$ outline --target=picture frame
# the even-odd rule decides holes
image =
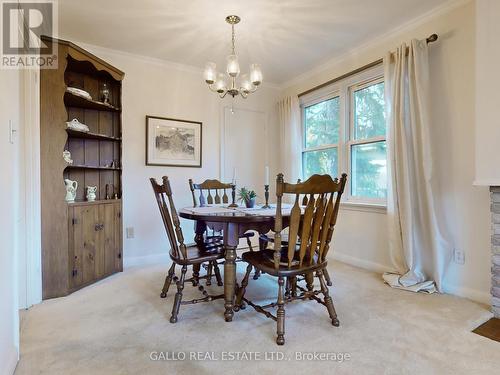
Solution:
[[[202,122],[154,116],[146,115],[146,166],[163,166],[190,167],[201,168],[202,164]]]

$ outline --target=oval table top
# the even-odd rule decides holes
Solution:
[[[185,207],[179,211],[179,216],[186,219],[216,222],[248,223],[251,222],[267,222],[270,220],[274,220],[276,213],[276,206],[272,205],[270,209],[265,209],[258,207],[250,209],[242,207],[230,208],[226,206],[215,206],[193,207]],[[290,206],[283,204],[282,209],[282,216],[289,216],[290,212]]]

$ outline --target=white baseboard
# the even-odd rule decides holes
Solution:
[[[445,293],[450,294],[472,300],[473,301],[485,304],[491,306],[491,293],[487,292],[460,286],[452,285],[444,283],[443,288]]]
[[[466,287],[457,286],[444,283],[443,287],[444,293],[453,295],[488,305],[491,305],[491,297],[490,293]],[[383,272],[394,271],[392,267],[369,261],[357,258],[336,252],[332,255],[334,259],[347,264],[382,274]]]
[[[2,365],[0,362],[1,367],[0,368],[0,375],[10,375],[14,374],[17,364],[19,356],[17,350],[13,345],[5,356],[5,361]]]
[[[141,256],[124,257],[124,269],[137,266],[139,266],[158,264],[166,264],[170,261],[168,253],[161,253],[159,254],[153,254]]]
[[[382,273],[386,272],[394,270],[392,267],[383,265],[378,263],[369,261],[362,259],[357,258],[347,255],[336,252],[333,253],[333,259],[337,260],[344,263],[361,268],[375,272]]]

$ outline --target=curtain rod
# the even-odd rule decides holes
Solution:
[[[368,69],[383,63],[383,58],[377,60],[356,69],[352,71],[330,80],[298,94],[298,97],[308,94],[316,90],[324,87],[339,81]],[[427,44],[434,42],[438,39],[438,34],[431,34],[426,40]]]

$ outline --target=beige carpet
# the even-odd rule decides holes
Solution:
[[[335,284],[331,289],[341,324],[339,329],[331,325],[325,308],[315,302],[295,302],[287,306],[286,345],[279,348],[275,343],[275,323],[250,308],[236,314],[232,324],[223,321],[223,301],[181,307],[179,323],[169,324],[172,295],[166,300],[159,299],[159,294],[166,267],[154,266],[130,269],[67,297],[44,302],[22,314],[21,335],[21,359],[15,374],[227,374],[302,374],[306,373],[369,374],[497,374],[500,367],[500,344],[469,332],[491,316],[486,307],[454,296],[415,294],[390,288],[384,285],[378,275],[340,263],[332,263],[329,269]],[[150,352],[177,352],[177,357],[210,350],[218,360],[151,361]],[[276,292],[275,280],[264,275],[258,282],[251,280],[248,291],[250,297],[274,296]],[[345,362],[296,360],[296,352],[349,353],[350,359]],[[256,352],[263,358],[258,361],[223,361],[221,356],[243,351]],[[264,356],[277,351],[285,353],[284,361],[265,361]],[[198,296],[197,290],[186,285],[186,297]]]

